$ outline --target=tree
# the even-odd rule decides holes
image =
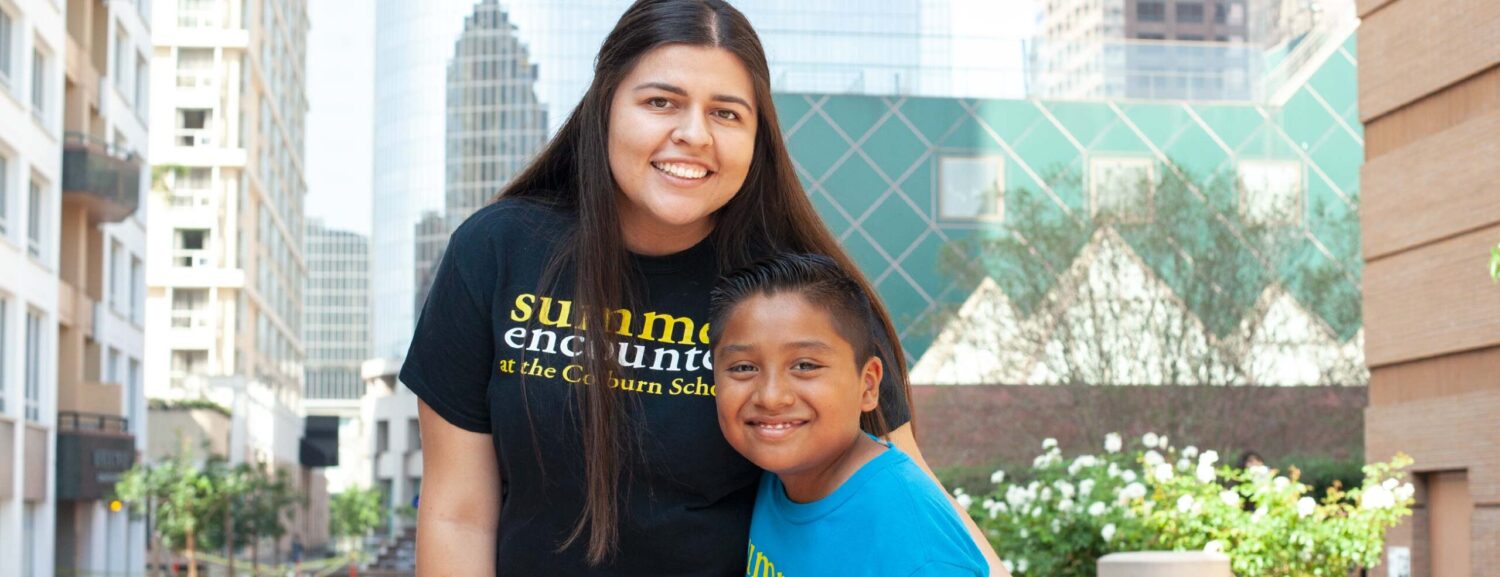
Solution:
[[[1360,358],[1265,320],[1296,284],[1297,305],[1340,327],[1359,327],[1358,271],[1351,273],[1332,258],[1310,257],[1301,201],[1257,214],[1241,206],[1240,181],[1231,173],[1200,177],[1170,162],[1154,164],[1154,172],[1096,172],[1088,184],[1076,170],[1055,170],[1042,179],[1047,189],[1020,188],[1004,192],[1005,225],[954,239],[943,249],[940,268],[963,285],[981,288],[964,308],[939,318],[942,328],[933,348],[952,351],[950,364],[993,384],[1056,384],[1077,392],[1072,408],[1085,437],[1099,437],[1109,431],[1093,430],[1101,413],[1137,412],[1169,415],[1184,429],[1194,420],[1215,419],[1236,407],[1130,407],[1146,400],[1121,389],[1119,394],[1085,394],[1077,388],[1104,385],[1364,384],[1369,377]],[[1306,212],[1331,236],[1358,241],[1357,205],[1326,206],[1314,202]],[[1139,202],[1119,202],[1104,192],[1125,190],[1137,195]],[[1295,366],[1275,359],[1303,359]]]
[[[359,551],[358,540],[366,536],[380,526],[384,512],[384,495],[377,489],[369,487],[349,487],[345,491],[331,496],[330,509],[330,532],[334,537],[346,539],[351,568],[356,561],[356,557]]]
[[[122,475],[115,488],[117,496],[137,515],[149,515],[152,520],[154,548],[159,555],[163,546],[170,551],[183,551],[186,557],[189,577],[198,577],[196,555],[199,536],[209,522],[206,514],[211,512],[218,493],[210,476],[204,474],[193,461],[190,452],[185,451],[153,466],[139,464]]]

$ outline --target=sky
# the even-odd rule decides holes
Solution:
[[[370,0],[316,0],[309,2],[308,85],[309,112],[307,122],[306,176],[308,183],[306,214],[310,219],[321,219],[327,227],[369,234],[371,225],[375,3]]]

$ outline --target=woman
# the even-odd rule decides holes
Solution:
[[[424,451],[424,495],[419,513],[418,570],[423,575],[734,575],[743,570],[750,511],[760,471],[733,451],[717,431],[706,322],[709,291],[718,273],[773,251],[826,253],[858,277],[857,269],[820,222],[796,179],[775,118],[764,51],[745,17],[722,0],[640,0],[628,9],[600,49],[591,86],[555,138],[497,198],[455,230],[414,335],[400,378],[418,395]],[[905,368],[893,362],[893,377],[882,384],[882,409],[869,414],[868,430],[889,431],[890,439],[921,463],[912,433]],[[882,355],[889,360],[903,356],[884,307],[876,304],[883,321]],[[969,521],[982,550],[993,553]]]

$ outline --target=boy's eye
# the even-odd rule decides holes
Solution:
[[[731,365],[726,370],[731,373],[743,373],[754,372],[757,368],[752,364],[743,362]]]
[[[811,371],[822,367],[823,366],[810,361],[798,361],[792,365],[792,369],[798,371]]]

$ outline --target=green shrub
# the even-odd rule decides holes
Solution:
[[[1380,558],[1385,530],[1411,514],[1412,486],[1401,481],[1411,458],[1399,454],[1392,462],[1363,466],[1363,474],[1347,490],[1331,484],[1321,501],[1295,470],[1288,476],[1262,466],[1239,470],[1222,464],[1216,451],[1172,447],[1165,438],[1149,433],[1128,450],[1119,435],[1108,435],[1103,453],[1064,458],[1055,441],[1048,439],[1027,472],[1030,480],[1009,482],[1004,471],[994,471],[990,493],[975,498],[960,488],[954,494],[988,534],[997,552],[1016,576],[1093,576],[1098,558],[1111,552],[1153,550],[1206,550],[1227,553],[1235,574],[1273,577],[1313,575],[1343,576],[1353,567],[1375,565]]]

